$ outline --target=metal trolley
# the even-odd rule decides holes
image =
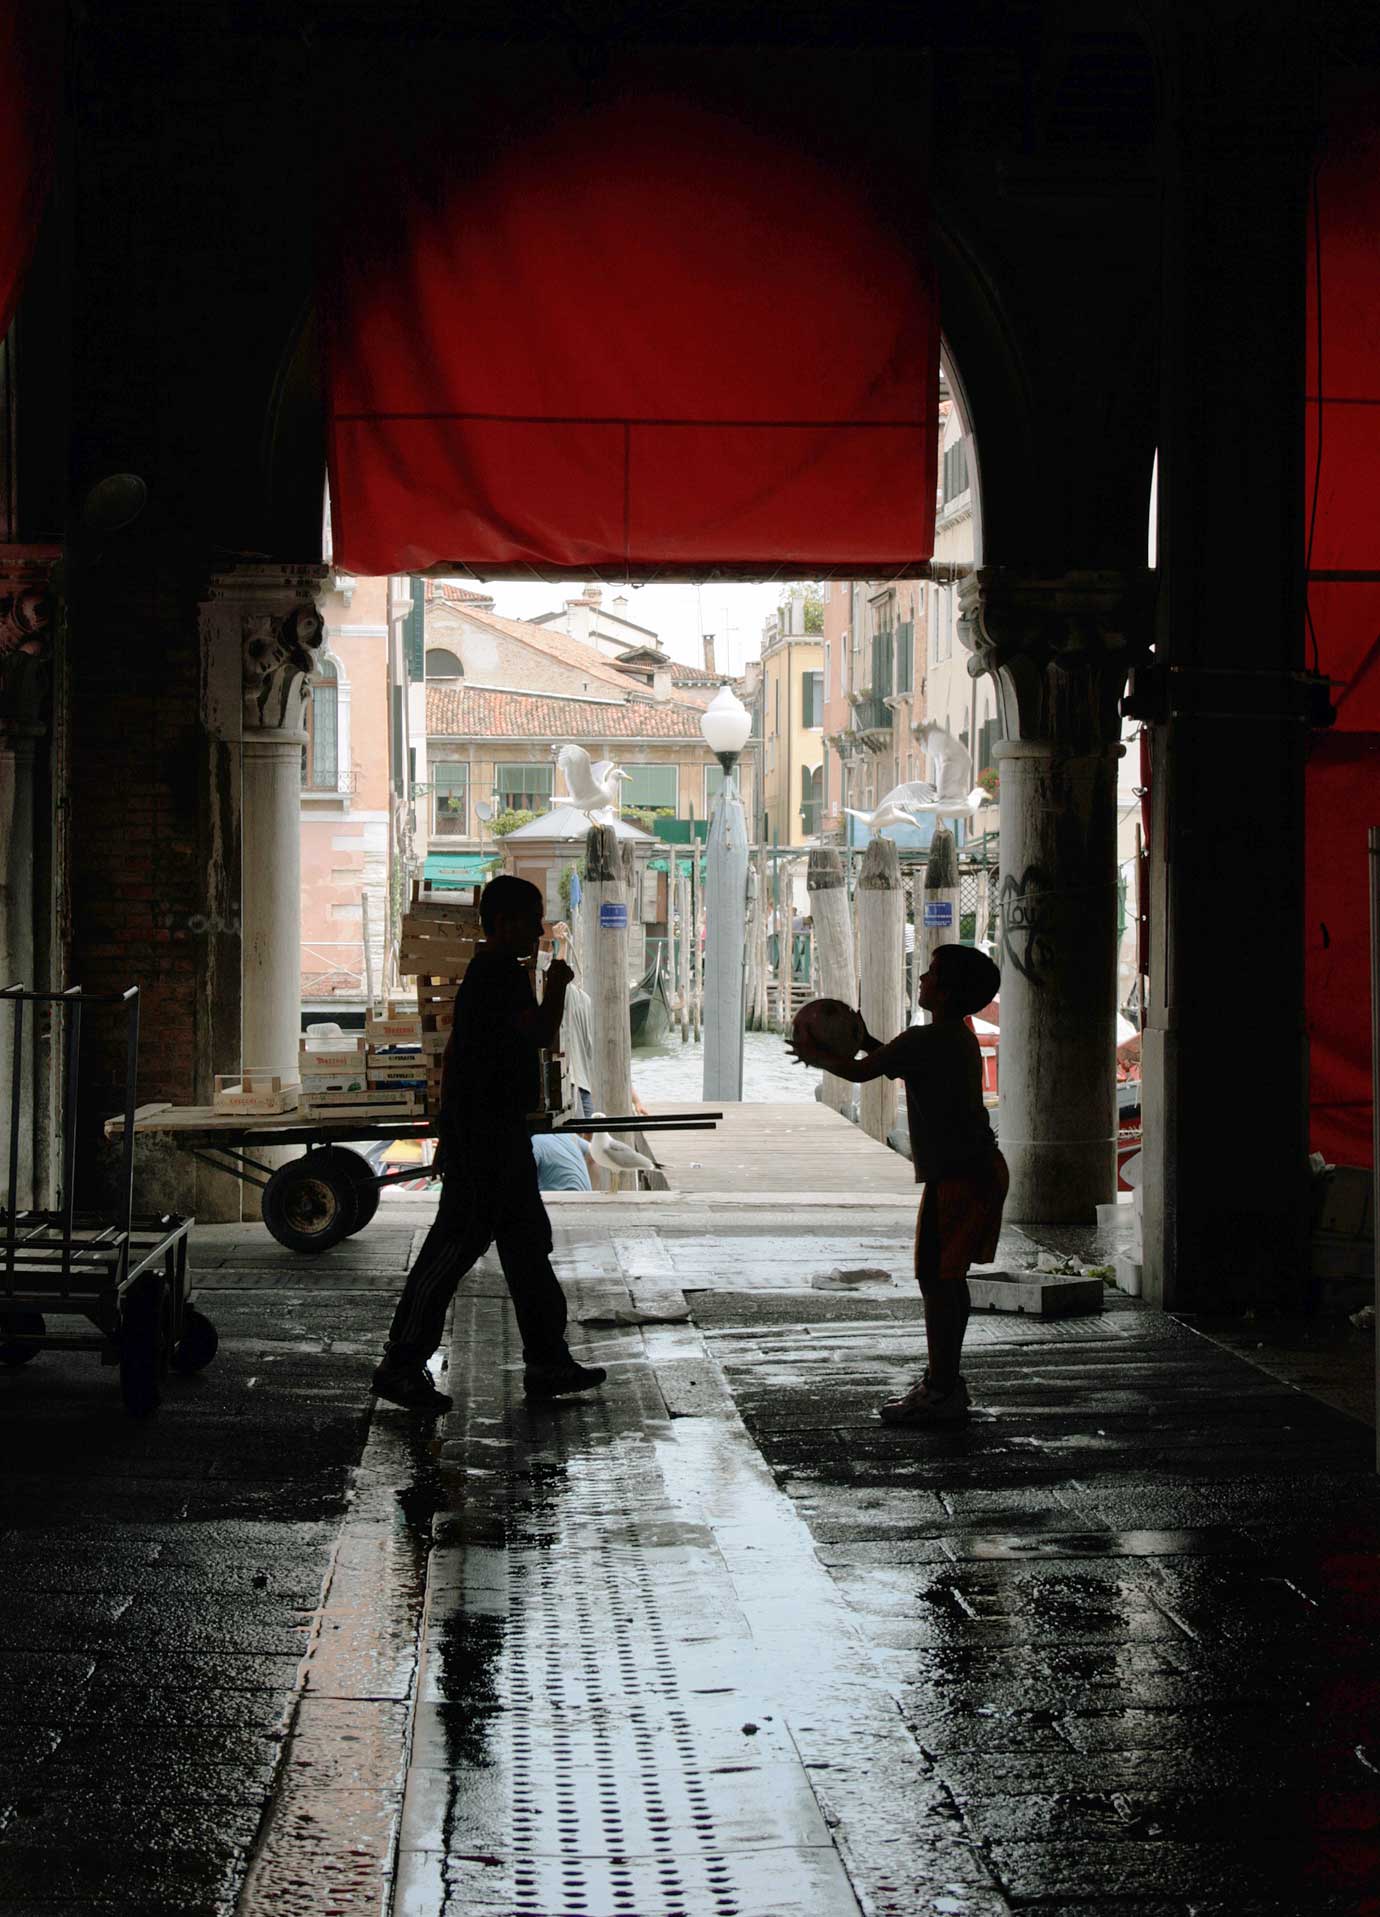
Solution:
[[[306,1119],[293,1113],[248,1119],[208,1109],[156,1106],[127,1120],[113,1119],[106,1126],[108,1137],[123,1136],[127,1154],[132,1133],[161,1135],[203,1163],[261,1191],[262,1218],[271,1235],[285,1247],[303,1253],[322,1252],[364,1229],[376,1214],[383,1185],[415,1179],[416,1167],[381,1174],[353,1144],[436,1137],[437,1124],[428,1118],[379,1121]],[[723,1113],[708,1111],[687,1114],[623,1115],[599,1118],[600,1131],[642,1133],[649,1139],[662,1130],[712,1130]],[[275,1167],[253,1152],[294,1145],[305,1147],[302,1156]],[[567,1133],[588,1127],[547,1121],[538,1128]]]
[[[135,987],[120,995],[88,994],[75,987],[61,993],[35,993],[16,985],[0,990],[0,999],[13,1007],[7,1199],[0,1222],[0,1365],[25,1365],[43,1349],[94,1350],[107,1363],[118,1364],[123,1401],[130,1415],[146,1416],[157,1407],[169,1366],[186,1373],[200,1370],[216,1356],[216,1327],[190,1303],[188,1292],[188,1239],[192,1218],[133,1215],[134,1120],[139,1032],[139,991]],[[112,1219],[76,1210],[77,1084],[83,1009],[96,1006],[117,1008],[125,1017],[125,1078],[121,1194]],[[41,1006],[53,1006],[62,1044],[63,1124],[61,1202],[56,1210],[19,1208],[20,1140],[26,1011]],[[85,1319],[94,1331],[50,1332],[48,1317]]]

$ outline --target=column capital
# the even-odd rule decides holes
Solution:
[[[1151,569],[1083,571],[1044,575],[997,566],[980,567],[959,582],[959,637],[971,655],[968,670],[975,676],[990,672],[996,683],[1003,736],[1008,740],[1048,740],[1057,752],[1084,753],[1115,744],[1120,737],[1119,701],[1128,669],[1142,659],[1149,647],[1156,574]]]
[[[324,622],[316,602],[328,576],[325,565],[255,563],[238,564],[211,574],[204,605],[209,615],[234,621],[241,655],[242,723],[245,732],[272,732],[299,739],[304,733],[306,685],[324,641]]]
[[[50,661],[57,622],[55,570],[62,554],[60,546],[0,544],[0,731],[8,740],[21,736],[37,737],[42,733],[46,685],[45,665]]]

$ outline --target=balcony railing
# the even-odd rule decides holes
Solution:
[[[873,696],[859,700],[854,707],[854,728],[861,731],[890,730],[894,722],[894,714],[882,697]]]
[[[333,773],[319,769],[315,770],[303,765],[302,789],[304,794],[346,796],[352,796],[358,789],[359,767],[339,770]]]

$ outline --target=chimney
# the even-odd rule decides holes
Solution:
[[[660,701],[669,700],[672,695],[672,675],[669,661],[654,667],[652,677],[652,689],[654,698]]]
[[[583,596],[589,601],[592,606],[597,607],[602,603],[602,589],[598,583],[593,582],[585,585]]]
[[[711,633],[705,633],[702,640],[703,654],[703,664],[705,673],[712,676],[717,672],[715,653],[715,635]]]
[[[613,611],[617,616],[626,618],[629,602],[625,595],[620,594],[615,596],[612,602]]]
[[[566,630],[570,636],[587,644],[593,644],[591,628],[593,609],[587,597],[566,600]]]

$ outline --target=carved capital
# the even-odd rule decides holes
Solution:
[[[41,733],[51,657],[57,622],[55,573],[60,547],[0,545],[0,730],[8,734]]]
[[[324,641],[324,623],[315,601],[328,572],[322,565],[284,566],[247,563],[214,575],[210,583],[205,610],[212,618],[232,622],[227,638],[238,637],[241,666],[242,724],[246,730],[301,734],[304,728],[308,681]]]
[[[959,638],[971,655],[968,670],[975,676],[990,672],[995,680],[1003,735],[1007,740],[1047,740],[1060,752],[1081,754],[1114,744],[1121,736],[1118,704],[1129,669],[1145,657],[1150,641],[1155,575],[1152,571],[1078,572],[1046,577],[998,567],[980,568],[959,582]]]

